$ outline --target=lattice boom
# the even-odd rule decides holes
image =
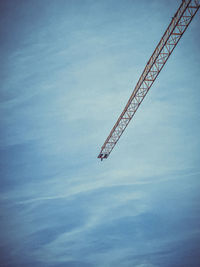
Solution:
[[[185,31],[190,23],[197,12],[199,8],[199,0],[184,0],[181,4],[171,21],[168,27],[157,46],[145,67],[143,72],[138,81],[125,107],[111,131],[109,135],[104,143],[98,156],[102,160],[108,157],[132,118],[149,90],[171,54]]]

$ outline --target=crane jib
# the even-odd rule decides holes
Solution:
[[[154,82],[170,56],[179,41],[197,12],[200,6],[199,0],[184,0],[181,4],[172,19],[161,39],[147,63],[142,74],[139,79],[125,107],[104,143],[98,156],[102,160],[108,158],[108,157],[132,118],[148,92]]]

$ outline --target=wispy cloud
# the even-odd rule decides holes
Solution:
[[[199,36],[195,35],[199,26],[199,18],[195,18],[176,50],[148,94],[133,120],[108,159],[102,162],[96,158],[100,148],[127,101],[151,53],[177,7],[177,3],[170,0],[169,4],[159,1],[104,1],[97,2],[88,0],[84,2],[78,1],[45,2],[23,2],[14,4],[8,1],[0,4],[3,9],[1,20],[3,37],[1,47],[2,55],[7,58],[2,75],[0,118],[1,128],[0,136],[1,178],[1,236],[2,266],[96,266],[153,266],[171,266],[172,262],[181,266],[184,261],[189,266],[197,262],[198,255],[199,227],[199,112],[198,74],[199,60]],[[188,256],[193,252],[193,260]],[[149,17],[151,11],[154,15]]]

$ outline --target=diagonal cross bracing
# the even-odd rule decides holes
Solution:
[[[200,5],[198,0],[184,0],[181,4],[171,21],[168,27],[157,46],[144,69],[144,70],[137,83],[125,107],[111,131],[109,135],[104,143],[98,156],[102,160],[108,157],[124,131],[132,118],[148,92],[163,67],[176,46],[185,31],[195,15],[198,10]]]

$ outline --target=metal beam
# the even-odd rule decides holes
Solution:
[[[186,0],[181,3],[178,9],[171,21],[169,25],[145,67],[143,72],[138,81],[125,107],[111,131],[109,135],[104,143],[98,156],[102,160],[108,157],[116,144],[140,105],[154,82],[170,56],[176,46],[192,20],[199,8],[199,0]]]

